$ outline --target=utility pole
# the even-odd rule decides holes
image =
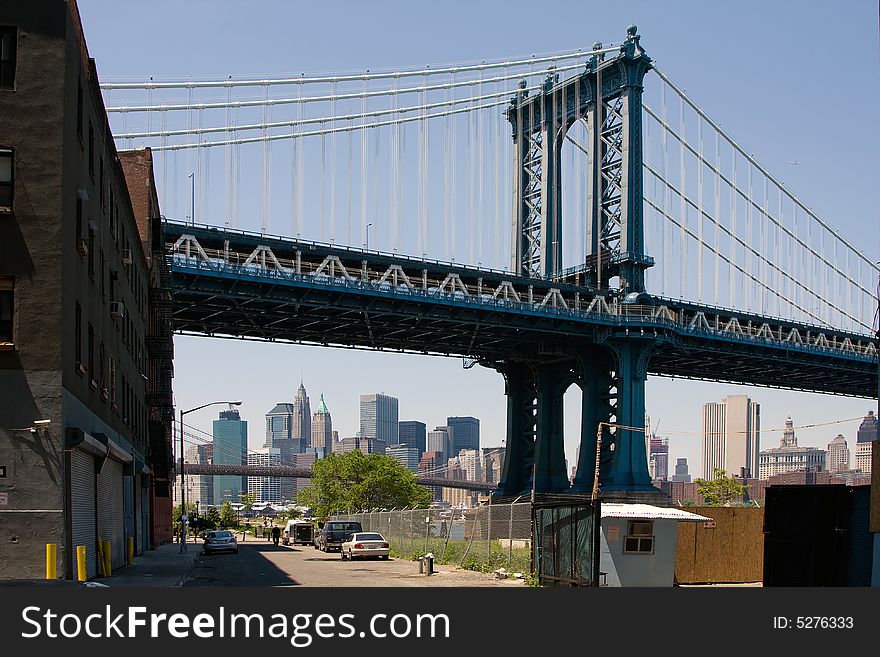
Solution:
[[[191,221],[194,227],[195,225],[195,182],[194,173],[192,173],[188,176],[191,180]]]

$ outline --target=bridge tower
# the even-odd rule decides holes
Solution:
[[[514,143],[514,188],[512,270],[520,275],[534,278],[575,280],[597,294],[616,301],[640,302],[645,298],[645,271],[654,261],[644,253],[642,169],[642,82],[651,64],[633,24],[619,49],[604,49],[598,42],[584,72],[560,82],[557,74],[549,74],[540,92],[534,95],[519,90],[507,111]],[[598,473],[603,495],[616,494],[636,495],[656,492],[649,478],[644,440],[645,392],[648,359],[655,340],[614,329],[595,336],[593,348],[571,351],[565,344],[541,345],[532,353],[521,353],[491,365],[505,376],[508,405],[507,456],[497,496],[504,497],[531,493],[592,493],[596,471],[597,429],[603,424]],[[579,120],[587,127],[589,169],[586,261],[578,267],[562,272],[562,247],[566,234],[562,209],[561,151],[567,131]],[[574,485],[570,487],[565,467],[563,437],[563,395],[572,383],[583,389],[579,464]]]

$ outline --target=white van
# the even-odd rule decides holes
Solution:
[[[282,534],[282,543],[285,545],[295,545],[299,544],[306,545],[310,545],[314,543],[314,525],[312,521],[299,519],[300,520],[289,520]]]

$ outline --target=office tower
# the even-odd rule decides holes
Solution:
[[[360,395],[360,436],[371,439],[378,439],[384,441],[385,445],[399,444],[398,402],[397,398],[378,393],[379,394]]]
[[[873,410],[870,410],[861,423],[858,430],[857,439],[857,443],[872,442],[878,440],[878,420]]]
[[[359,435],[351,437],[347,437],[337,442],[334,446],[334,453],[338,453],[342,454],[356,450],[360,451],[364,454],[376,453],[385,454],[387,449],[385,441],[378,439],[365,438]]]
[[[503,469],[506,450],[503,446],[501,447],[490,447],[482,448],[484,480],[488,483],[499,483]]]
[[[870,475],[872,471],[872,450],[876,441],[878,440],[878,420],[873,411],[869,411],[867,416],[863,420],[858,429],[855,460],[856,460],[856,468],[862,470],[863,473]]]
[[[398,436],[399,444],[417,448],[420,454],[426,452],[426,424],[418,421],[401,421],[398,423],[399,431]]]
[[[276,476],[260,477],[249,476],[247,479],[248,483],[248,492],[252,497],[254,502],[281,502],[281,478]],[[255,466],[274,466],[281,465],[281,449],[269,447],[249,452],[247,456],[247,464]]]
[[[292,431],[292,436],[295,448],[293,453],[297,453],[302,452],[309,447],[311,440],[311,425],[312,417],[309,398],[302,382],[301,383],[295,395],[293,406]]]
[[[452,439],[450,435],[450,429],[447,427],[436,427],[434,430],[427,433],[426,444],[426,452],[431,452],[440,453],[442,459],[449,460],[452,448]]]
[[[405,467],[414,473],[418,472],[418,466],[420,458],[419,450],[415,447],[401,444],[387,446],[385,454],[396,459]]]
[[[480,446],[480,423],[478,418],[467,416],[461,417],[447,417],[447,427],[452,429],[450,436],[452,441],[451,448],[450,457],[457,456],[462,449],[468,449],[479,450]]]
[[[280,464],[285,465],[293,465],[293,454],[301,451],[299,439],[294,439],[293,431],[295,412],[295,407],[293,403],[280,402],[266,414],[266,439],[263,447],[275,448],[279,450]],[[288,478],[281,478],[280,499],[291,499],[295,496],[296,490],[295,480]]]
[[[479,450],[471,449],[462,449],[458,456],[459,466],[464,473],[464,478],[470,481],[482,481],[482,470]]]
[[[656,480],[665,481],[668,477],[668,438],[662,438],[652,435],[650,439],[649,468],[652,480]]]
[[[418,474],[423,477],[430,477],[443,478],[446,472],[439,472],[440,468],[445,468],[444,456],[442,452],[429,450],[422,454],[418,466]],[[440,501],[442,497],[441,487],[437,486],[431,486],[432,495],[434,501]]]
[[[310,446],[314,449],[321,449],[326,454],[332,453],[333,444],[333,432],[331,415],[327,407],[322,393],[320,397],[319,405],[312,417],[311,428],[311,437]]]
[[[219,419],[213,421],[213,465],[245,465],[247,461],[248,442],[247,431],[247,421],[241,420],[238,409],[231,409],[219,412]],[[214,475],[214,504],[218,506],[224,501],[235,502],[240,502],[242,492],[247,491],[247,477],[228,475]]]
[[[711,479],[716,468],[724,470],[728,476],[751,478],[758,474],[758,458],[760,439],[760,404],[753,402],[745,395],[730,395],[720,402],[710,402],[703,405],[702,443],[703,478]]]
[[[827,445],[825,469],[832,473],[849,470],[850,460],[850,451],[843,434],[839,434]]]
[[[323,448],[311,448],[306,451],[293,455],[293,466],[300,468],[311,468],[318,459],[322,458],[326,455]],[[295,492],[291,499],[295,498],[298,492],[311,485],[312,481],[308,478],[291,479],[295,485]],[[291,501],[285,498],[284,502]]]
[[[759,479],[767,479],[774,475],[801,470],[821,470],[825,467],[826,457],[826,451],[818,448],[798,445],[790,414],[785,423],[785,428],[781,438],[779,447],[762,450],[759,454]]]
[[[672,482],[682,482],[687,483],[691,482],[691,477],[688,470],[688,463],[687,458],[678,458],[676,462],[675,473],[672,477]]]
[[[441,499],[446,502],[452,507],[468,508],[473,506],[474,500],[473,492],[460,488],[442,487],[441,492]],[[447,462],[447,470],[443,478],[450,479],[459,481],[467,479],[466,473],[458,457],[450,457]]]

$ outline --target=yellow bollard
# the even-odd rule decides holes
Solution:
[[[57,578],[57,544],[53,543],[46,544],[46,580],[53,580]]]
[[[77,565],[78,581],[87,581],[87,550],[86,546],[76,546],[77,560]]]
[[[104,571],[106,577],[110,577],[112,573],[111,566],[111,543],[108,539],[103,542],[103,549]]]
[[[133,563],[133,559],[135,550],[135,541],[134,537],[127,537],[127,564],[130,565]]]

